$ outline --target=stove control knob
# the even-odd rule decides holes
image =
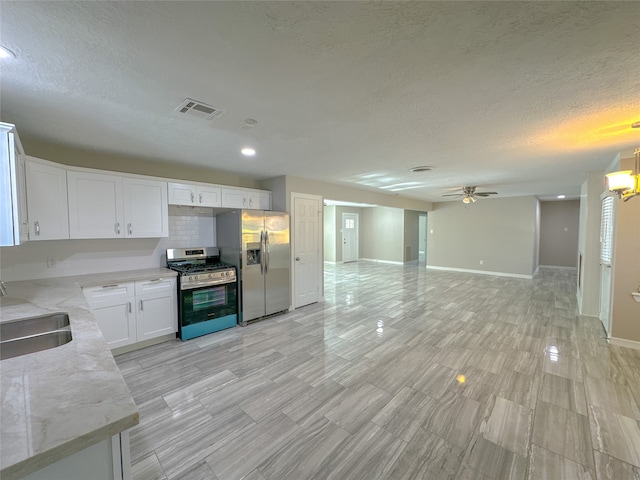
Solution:
[[[209,274],[208,276],[209,278],[213,278],[213,274]]]
[[[193,277],[191,276],[189,276],[189,280],[192,281],[193,281]]]

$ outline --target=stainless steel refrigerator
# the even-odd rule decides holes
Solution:
[[[236,210],[216,215],[216,225],[217,245],[220,251],[220,259],[236,266],[238,274],[238,293],[239,303],[238,322],[242,325],[259,318],[288,310],[290,306],[290,252],[289,217],[288,213],[256,210]]]

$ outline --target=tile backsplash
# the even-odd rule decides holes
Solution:
[[[215,219],[213,209],[207,208],[169,206],[169,238],[135,239],[105,239],[37,241],[18,246],[0,248],[0,277],[4,281],[11,281],[116,271],[159,267],[165,265],[165,252],[167,248],[183,248],[197,246],[215,246]]]

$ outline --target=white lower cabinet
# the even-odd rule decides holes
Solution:
[[[82,479],[101,480],[131,480],[129,431],[127,430],[95,444],[24,477],[24,480]]]
[[[136,311],[137,337],[138,342],[164,335],[177,332],[177,302],[176,279],[171,277],[170,279],[157,279],[146,281],[135,281],[135,288],[136,298],[138,310]]]
[[[83,292],[90,306],[108,344],[111,349],[130,345],[161,336],[177,332],[177,304],[176,277],[172,277],[130,282],[116,283],[84,288]]]

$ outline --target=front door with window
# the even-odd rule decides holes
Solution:
[[[358,225],[359,215],[355,213],[342,213],[342,262],[350,262],[357,261],[359,256],[358,247]]]

